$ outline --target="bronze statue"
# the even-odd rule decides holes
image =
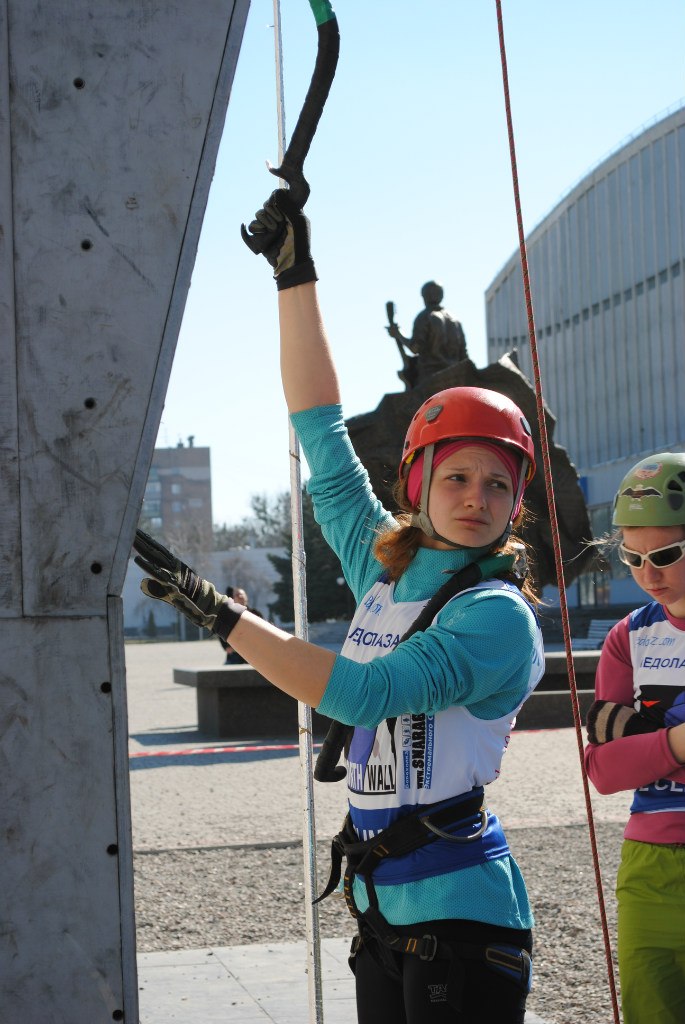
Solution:
[[[389,324],[386,330],[396,340],[403,362],[403,369],[397,373],[407,390],[424,383],[427,378],[453,364],[468,358],[465,338],[461,323],[441,306],[444,293],[442,286],[434,281],[429,281],[420,289],[426,307],[414,319],[412,338],[404,337],[394,319],[395,307],[393,302],[385,303]],[[414,354],[408,356],[407,350]]]

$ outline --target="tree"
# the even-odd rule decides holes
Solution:
[[[319,526],[314,519],[313,504],[307,492],[303,490],[303,535],[306,563],[307,618],[312,622],[334,619],[349,618],[353,603],[351,592],[343,580],[343,575],[340,561],[324,540]],[[292,566],[292,544],[290,532],[290,516],[288,511],[286,546],[291,557],[267,556],[280,576],[274,587],[278,599],[270,605],[271,610],[284,621],[293,621],[294,613]]]
[[[265,495],[253,495],[250,500],[253,515],[243,518],[238,525],[215,524],[213,531],[214,550],[226,550],[242,547],[284,547],[288,542],[290,527],[290,500],[288,492],[283,492],[273,497]]]
[[[213,549],[219,551],[256,546],[254,542],[255,537],[253,528],[246,518],[238,525],[215,524],[213,528]]]
[[[273,585],[273,575],[264,564],[260,565],[243,550],[237,549],[228,552],[221,562],[221,570],[223,574],[218,583],[220,587],[240,587],[246,591],[248,598],[248,606],[264,613],[268,608],[268,598],[272,595]]]

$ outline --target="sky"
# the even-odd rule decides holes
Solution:
[[[394,300],[397,320],[406,335],[423,305],[419,291],[426,280],[437,279],[445,289],[444,306],[463,323],[470,357],[479,367],[487,364],[484,292],[518,245],[504,107],[495,0],[336,0],[342,47],[335,80],[304,170],[312,190],[307,206],[322,310],[338,371],[346,417],[372,411],[386,393],[402,390],[398,350],[386,332],[385,302]],[[247,249],[240,237],[240,223],[249,221],[278,183],[265,166],[278,160],[273,0],[252,0],[238,63],[156,445],[171,447],[193,435],[195,445],[211,447],[213,522],[235,524],[250,514],[251,496],[273,496],[289,488],[288,422],[279,377],[276,291],[270,266]],[[685,95],[685,4],[678,0],[503,0],[502,6],[524,228],[528,234],[586,173],[633,135],[683,102]],[[315,64],[317,33],[308,0],[281,0],[286,137],[293,129]]]

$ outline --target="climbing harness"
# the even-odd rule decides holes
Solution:
[[[422,960],[474,957],[490,963],[488,956],[499,956],[483,944],[467,944],[441,939],[435,934],[401,934],[381,915],[373,875],[390,858],[400,858],[440,840],[454,844],[453,863],[472,864],[508,853],[506,841],[496,818],[490,818],[483,805],[483,786],[436,804],[423,806],[400,818],[371,838],[360,839],[349,812],[340,831],[331,842],[331,870],[325,890],[317,897],[317,903],[328,897],[340,884],[343,858],[346,863],[342,890],[350,914],[357,920],[359,932],[352,950],[353,957],[364,939],[371,937],[387,951],[418,956]],[[526,574],[525,552],[521,544],[516,554],[487,556],[453,573],[424,607],[399,642],[428,627],[440,609],[453,597],[485,580],[506,577],[520,583]],[[317,779],[334,781],[345,776],[345,768],[335,767],[342,748],[353,730],[334,721],[329,731],[326,755],[323,748],[317,760]],[[515,970],[522,985],[530,982],[530,958],[525,950],[507,951],[507,970]],[[354,898],[353,885],[356,875],[364,880],[369,906],[365,911],[359,911]],[[452,982],[453,993],[462,987]]]
[[[438,837],[462,845],[479,841],[487,829],[488,816],[483,807],[484,793],[483,787],[476,787],[472,792],[439,805],[428,805],[402,817],[376,835],[366,840],[360,840],[348,812],[341,830],[331,841],[331,872],[325,889],[317,899],[317,903],[329,896],[340,882],[343,857],[347,865],[343,880],[343,892],[348,909],[353,918],[363,917],[385,942],[401,952],[411,951],[400,946],[391,927],[378,911],[378,901],[372,875],[384,859],[391,857],[400,857],[437,841]],[[364,878],[370,907],[360,915],[353,896],[353,880],[357,874]],[[422,940],[408,938],[405,943],[423,949]],[[451,832],[444,831],[449,827],[455,831]]]
[[[525,992],[529,992],[532,981],[532,961],[527,949],[495,943],[462,942],[452,937],[444,938],[433,930],[414,935],[408,927],[397,931],[380,912],[373,874],[387,858],[404,856],[441,839],[456,844],[465,852],[470,845],[482,844],[488,825],[488,815],[483,806],[484,787],[476,787],[470,793],[438,805],[429,805],[401,818],[372,838],[360,842],[348,813],[342,829],[331,842],[331,873],[326,887],[317,900],[323,900],[337,888],[341,875],[342,859],[347,860],[343,881],[343,893],[348,909],[357,922],[358,930],[351,947],[351,965],[364,943],[374,943],[386,972],[399,979],[400,975],[393,954],[409,955],[424,961],[442,960],[450,962],[447,978],[447,1000],[456,1009],[460,1009],[464,975],[463,960],[482,961],[491,969],[505,976]],[[369,902],[366,911],[360,911],[354,899],[353,886],[355,875],[363,878]]]
[[[534,376],[537,416],[539,428],[545,484],[554,554],[572,707],[580,764],[598,897],[608,976],[615,1024],[619,1024],[619,1013],[609,934],[589,786],[585,768],[581,718],[576,681],[557,514],[554,495],[551,464],[533,308],[526,246],[518,181],[518,174],[508,78],[501,0],[495,0],[500,50],[505,108],[517,226],[529,339]]]

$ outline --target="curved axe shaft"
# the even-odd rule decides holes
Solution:
[[[303,164],[308,153],[333,82],[338,60],[340,39],[337,19],[330,4],[321,0],[309,0],[317,22],[318,44],[315,68],[299,117],[280,166],[276,168],[270,167],[270,172],[288,182],[293,202],[302,208],[309,197],[310,189],[303,173]]]
[[[317,23],[318,41],[317,55],[313,75],[303,105],[290,141],[279,167],[269,167],[270,172],[283,180],[288,184],[293,202],[301,209],[309,199],[310,187],[303,174],[303,165],[310,148],[334,78],[339,54],[339,30],[336,16],[328,0],[308,0]],[[243,225],[241,229],[243,240],[255,254],[260,254],[263,240],[260,236],[251,235]]]

